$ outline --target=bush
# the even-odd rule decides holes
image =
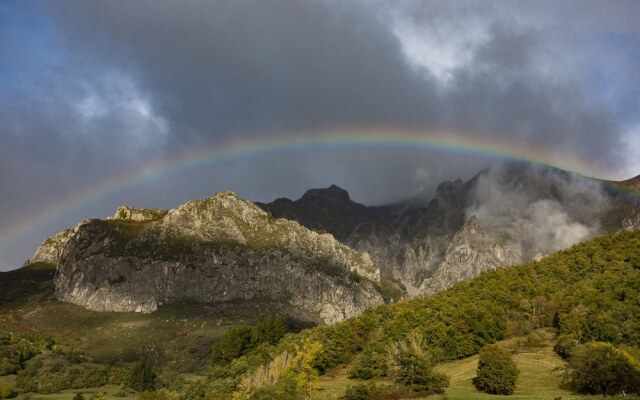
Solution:
[[[567,334],[565,335],[561,335],[558,339],[554,347],[554,351],[561,357],[566,360],[569,359],[570,355],[575,349],[578,344],[578,337],[574,334]]]
[[[565,377],[570,386],[575,390],[581,393],[596,394],[602,394],[606,397],[610,394],[617,394],[628,391],[638,391],[640,387],[640,363],[636,360],[626,351],[617,348],[610,343],[596,342],[591,342],[576,347],[570,358],[567,373]]]
[[[473,380],[474,386],[479,390],[486,393],[508,395],[513,394],[519,372],[509,352],[495,345],[486,345],[480,350],[477,375]]]
[[[433,372],[431,360],[427,356],[406,351],[398,354],[395,361],[397,367],[396,382],[409,388],[416,391],[432,391],[436,393],[443,393],[449,383],[447,375]]]
[[[252,327],[248,326],[243,326],[231,328],[223,337],[220,341],[212,345],[211,360],[211,365],[224,365],[258,347],[262,344],[274,345],[283,337],[287,330],[284,322],[282,318],[270,317],[260,322],[256,325]]]
[[[129,381],[128,386],[140,392],[145,391],[153,391],[155,388],[156,375],[148,361],[142,361],[140,362],[136,362],[133,367],[131,372],[131,376]]]
[[[356,385],[352,387],[348,387],[344,396],[342,396],[340,400],[368,400],[370,397],[372,391],[371,386],[363,384],[359,384],[361,385]]]
[[[10,386],[6,384],[0,384],[0,399],[9,399],[17,396],[17,393],[15,389]]]

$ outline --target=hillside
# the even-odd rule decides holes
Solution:
[[[524,336],[541,328],[552,327],[558,335],[546,336],[545,345],[595,340],[636,347],[640,346],[640,305],[636,302],[640,291],[640,230],[599,237],[532,263],[488,272],[432,296],[402,301],[368,310],[359,316],[337,324],[321,326],[285,336],[279,343],[260,341],[242,348],[230,358],[218,358],[209,368],[207,377],[195,384],[171,374],[171,371],[202,371],[213,341],[219,352],[250,331],[241,326],[257,324],[278,309],[276,305],[259,301],[239,304],[235,309],[210,307],[192,303],[161,307],[153,314],[96,312],[52,298],[51,267],[33,266],[0,276],[6,287],[33,282],[0,307],[0,332],[36,332],[40,335],[52,335],[64,351],[59,355],[47,352],[23,363],[30,373],[19,380],[25,388],[50,376],[52,365],[56,365],[61,378],[77,371],[86,371],[86,377],[74,384],[57,381],[49,388],[84,387],[92,382],[117,383],[129,380],[117,376],[137,364],[99,364],[105,362],[151,360],[162,376],[155,386],[159,396],[171,395],[184,399],[223,399],[228,399],[240,388],[243,377],[252,376],[261,366],[286,354],[299,355],[304,362],[290,371],[296,376],[306,368],[337,379],[322,393],[343,393],[346,388],[372,379],[383,387],[393,381],[393,369],[388,356],[389,347],[404,343],[411,337],[420,338],[421,351],[428,352],[440,365],[435,368],[450,375],[452,398],[468,392],[469,361],[463,359],[477,353],[483,344]],[[80,366],[64,360],[77,351],[86,357]],[[275,387],[287,386],[280,375],[276,375]],[[539,382],[533,367],[526,379]],[[522,392],[518,398],[539,398]],[[558,358],[546,352],[544,357]]]
[[[449,289],[429,297],[417,298],[375,308],[347,321],[329,326],[321,326],[284,339],[270,354],[299,351],[310,343],[318,343],[321,350],[313,354],[311,365],[322,374],[346,366],[350,376],[369,378],[388,375],[391,370],[388,355],[389,347],[402,342],[415,335],[423,339],[420,346],[439,361],[460,359],[476,354],[483,345],[530,332],[541,327],[553,327],[558,330],[558,343],[600,341],[640,348],[640,305],[637,301],[640,291],[640,230],[600,237],[554,254],[539,261],[514,267],[482,273],[479,277],[460,283]]]

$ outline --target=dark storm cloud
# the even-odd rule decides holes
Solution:
[[[543,148],[560,150],[571,156],[590,160],[597,166],[612,169],[620,166],[620,127],[616,125],[613,113],[588,97],[588,93],[569,78],[545,75],[539,71],[538,43],[535,34],[530,31],[520,32],[503,23],[494,23],[490,29],[490,40],[478,48],[471,63],[454,71],[445,102],[449,110],[447,123],[463,130],[528,144]]]
[[[281,1],[263,2],[243,1],[194,2],[190,3],[149,1],[73,2],[54,4],[63,26],[68,28],[73,45],[91,52],[99,41],[98,53],[112,55],[117,60],[132,63],[140,75],[140,80],[159,103],[161,111],[182,135],[196,134],[217,135],[233,132],[284,130],[359,125],[369,125],[425,122],[435,118],[437,106],[430,83],[411,71],[403,56],[398,41],[376,16],[375,9],[343,2]]]
[[[571,73],[550,77],[541,72],[541,63],[554,62],[543,57],[538,38],[540,32],[497,17],[485,16],[486,40],[480,45],[470,48],[471,61],[453,70],[451,82],[442,89],[432,75],[420,73],[408,63],[398,39],[384,22],[385,10],[367,3],[274,1],[270,2],[238,1],[194,2],[186,6],[181,2],[111,1],[107,2],[55,2],[54,10],[73,47],[121,68],[129,66],[137,81],[151,97],[159,113],[169,121],[175,137],[215,139],[231,134],[381,125],[456,128],[476,134],[515,140],[542,147],[551,146],[570,150],[604,166],[615,166],[619,132],[611,112],[599,104],[590,104],[582,99],[589,95],[571,79]],[[429,17],[445,24],[465,9],[428,4]]]
[[[293,135],[306,131],[321,135],[323,129],[378,127],[460,130],[475,135],[567,152],[568,156],[615,168],[622,164],[620,111],[589,86],[585,67],[572,62],[574,54],[598,55],[598,48],[590,45],[588,22],[597,12],[589,12],[571,28],[571,35],[562,36],[564,19],[552,20],[553,3],[547,9],[501,3],[404,1],[400,2],[284,1],[116,1],[7,2],[0,5],[0,226],[12,226],[35,210],[44,210],[80,189],[154,161],[220,141],[281,132]],[[351,190],[358,201],[380,203],[431,190],[441,179],[468,178],[489,161],[419,153],[348,151],[314,153],[245,161],[171,177],[140,190],[130,189],[112,202],[135,201],[135,205],[165,207],[227,187],[256,200],[299,195],[308,187],[338,183]],[[589,68],[627,72],[627,80],[635,79],[637,74],[614,48],[616,67],[601,60]],[[615,28],[627,15],[616,11],[597,23],[599,33]],[[421,64],[406,49],[410,40],[428,44],[420,48],[428,62]],[[19,260],[29,254],[0,248],[0,259]],[[37,231],[22,246],[31,249],[51,231]],[[91,216],[106,216],[117,203],[91,207]],[[76,224],[77,215],[58,222],[54,230]],[[622,24],[624,37],[636,28],[629,22]],[[614,88],[625,87],[627,100],[634,92],[618,80]],[[397,27],[407,27],[410,37]]]

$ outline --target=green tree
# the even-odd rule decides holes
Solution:
[[[430,358],[423,353],[417,353],[409,351],[401,351],[395,355],[396,373],[396,383],[406,386],[416,391],[433,391],[437,393],[443,393],[449,383],[446,375],[434,372],[432,369],[433,366]]]
[[[85,400],[85,397],[83,393],[79,392],[74,395],[72,400]]]
[[[625,351],[617,348],[610,343],[598,342],[591,342],[577,346],[570,359],[566,376],[568,382],[578,393],[601,394],[606,398],[611,394],[615,395],[627,391],[638,390],[640,385],[640,366],[637,361]]]
[[[477,374],[473,381],[476,388],[481,391],[491,394],[497,394],[508,395],[513,394],[519,372],[509,352],[495,345],[486,345],[480,350]]]
[[[17,393],[15,389],[10,386],[6,384],[0,384],[0,399],[7,399],[12,398],[17,396]]]
[[[150,362],[145,360],[145,361],[136,362],[133,366],[130,379],[129,386],[134,389],[141,392],[144,391],[151,391],[155,389],[156,375],[152,368]]]
[[[212,364],[224,364],[242,355],[252,344],[253,331],[251,327],[247,326],[242,326],[238,327],[235,327],[226,332],[222,339],[214,344],[212,348],[211,361]]]

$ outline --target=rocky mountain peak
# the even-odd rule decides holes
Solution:
[[[466,189],[465,185],[462,180],[458,179],[454,181],[447,181],[443,182],[437,186],[435,199],[438,204],[442,206],[450,207],[451,205],[458,204],[465,199],[466,193]]]
[[[472,215],[457,234],[458,235],[484,235],[484,231],[480,225],[478,218],[474,215]]]
[[[305,192],[301,199],[302,200],[307,200],[322,201],[334,203],[349,203],[351,200],[349,195],[347,191],[334,184],[327,188],[311,189]]]
[[[113,218],[105,221],[93,220],[81,225],[68,241],[59,257],[58,270],[55,281],[56,295],[59,299],[75,303],[94,310],[152,312],[161,304],[184,301],[196,301],[210,303],[266,298],[287,303],[316,320],[324,322],[335,322],[362,312],[365,308],[382,303],[382,298],[373,285],[381,276],[368,254],[355,251],[335,240],[332,235],[316,233],[293,221],[274,218],[250,201],[239,199],[234,192],[224,191],[205,199],[190,201],[167,212],[161,219],[134,220],[130,218]]]
[[[154,209],[145,209],[137,208],[125,205],[120,205],[116,210],[113,216],[107,219],[121,219],[137,221],[145,221],[161,219],[167,214],[168,210]]]
[[[70,237],[74,234],[74,229],[65,229],[57,234],[46,239],[37,249],[35,253],[31,258],[30,263],[42,262],[52,264],[57,264],[61,254]]]

